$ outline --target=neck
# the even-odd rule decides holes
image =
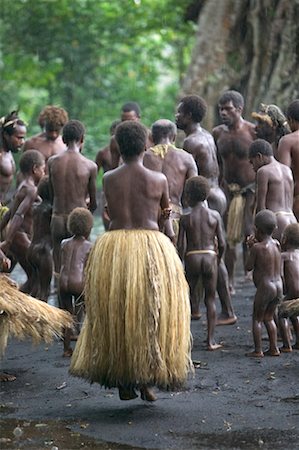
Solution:
[[[173,144],[168,137],[165,138],[159,139],[161,140],[157,143],[154,144],[157,145],[171,145]]]
[[[76,142],[72,142],[68,144],[67,149],[68,150],[76,152],[80,152],[81,150],[81,143]]]
[[[185,127],[184,131],[186,135],[187,136],[188,136],[201,130],[201,128],[200,124],[196,122],[192,122]]]

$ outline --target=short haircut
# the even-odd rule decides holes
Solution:
[[[285,229],[283,233],[283,236],[285,240],[285,242],[292,246],[296,248],[299,248],[299,223],[292,223],[294,224],[289,224]]]
[[[210,191],[209,181],[204,177],[202,176],[196,176],[188,179],[185,186],[185,191],[189,205],[192,207],[196,205],[199,202],[205,201],[208,196]]]
[[[36,167],[42,166],[45,162],[45,160],[44,156],[38,151],[33,149],[27,151],[23,153],[20,159],[19,164],[20,170],[22,174],[29,174],[31,173],[34,166],[38,166]]]
[[[180,101],[182,105],[182,109],[184,113],[190,113],[192,118],[195,122],[201,122],[205,115],[207,110],[207,104],[204,99],[197,95],[188,95],[184,97],[180,100]]]
[[[259,153],[265,156],[273,156],[273,149],[270,143],[263,139],[255,139],[257,140],[253,141],[249,148],[249,157],[253,158],[254,157]]]
[[[84,236],[85,238],[89,237],[91,230],[93,226],[93,217],[91,213],[88,209],[81,207],[76,207],[70,214],[68,218],[68,222],[67,223],[68,229],[72,235],[79,236]]]
[[[38,122],[41,128],[43,128],[47,125],[51,130],[56,130],[61,128],[66,124],[69,119],[68,118],[68,113],[62,108],[54,106],[48,105],[43,109],[39,115],[38,120]]]
[[[113,135],[115,132],[116,128],[121,122],[121,120],[119,119],[117,119],[113,121],[111,125],[109,130],[111,135]]]
[[[10,137],[11,136],[15,133],[17,125],[22,126],[26,126],[25,122],[21,120],[18,116],[18,111],[13,111],[1,119],[1,125],[2,131],[7,133]]]
[[[85,132],[85,128],[83,124],[80,121],[76,120],[70,120],[65,124],[63,128],[62,135],[63,142],[67,145],[72,142],[80,142],[81,140],[84,136]]]
[[[139,122],[129,120],[122,123],[118,125],[116,129],[115,138],[118,144],[121,155],[125,158],[141,154],[145,150],[146,146],[148,132],[145,126]]]
[[[237,91],[233,90],[226,90],[220,97],[218,102],[221,106],[222,105],[231,101],[236,108],[242,108],[243,110],[244,104],[244,99],[242,95],[242,94]]]
[[[49,177],[50,176],[46,175],[42,177],[38,184],[37,188],[37,192],[40,197],[44,200],[50,200],[49,180]]]
[[[139,104],[136,102],[128,102],[124,104],[121,109],[122,112],[129,112],[134,111],[138,117],[141,117],[141,110]]]
[[[161,140],[161,139],[165,138],[174,139],[176,134],[177,129],[175,124],[169,120],[162,120],[164,119],[156,121],[152,124],[151,131],[152,139],[155,145],[159,144]]]
[[[273,232],[277,226],[277,220],[275,215],[271,210],[265,209],[258,212],[255,218],[255,225],[257,229],[264,233],[268,235],[272,235]]]
[[[297,100],[292,101],[289,105],[286,112],[286,116],[290,119],[292,119],[298,122],[299,122],[299,99],[295,99]]]

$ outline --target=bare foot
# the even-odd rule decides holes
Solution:
[[[210,351],[214,351],[219,349],[223,347],[223,345],[219,344],[211,344],[207,346],[207,350]]]
[[[249,352],[244,355],[248,357],[259,358],[264,357],[264,353],[261,351],[262,352],[251,351],[253,352]]]
[[[229,291],[231,295],[235,295],[236,292],[234,286],[230,284],[229,287]]]
[[[70,349],[65,350],[63,354],[63,357],[71,357],[73,353],[73,351],[70,347]]]
[[[6,373],[0,373],[0,382],[11,382],[16,380],[16,376]]]
[[[151,388],[144,386],[146,387],[141,387],[140,390],[141,395],[141,399],[146,401],[153,402],[157,400],[157,398],[153,392]]]
[[[270,349],[264,352],[264,355],[267,356],[272,356],[277,357],[275,356],[280,356],[280,352],[278,348],[277,348],[273,350],[270,350]]]
[[[248,272],[246,272],[244,278],[245,283],[247,281],[251,281],[253,280],[252,275],[252,271]]]
[[[283,346],[279,348],[280,352],[284,353],[288,353],[292,352],[292,347],[287,347]]]
[[[124,401],[136,399],[138,396],[134,389],[135,388],[126,388],[119,386],[119,396],[120,400],[124,400]]]
[[[230,317],[225,317],[221,315],[217,318],[216,326],[227,325],[231,325],[236,323],[237,319],[238,318],[234,315]]]
[[[191,320],[199,320],[201,317],[201,313],[195,313],[191,314]]]

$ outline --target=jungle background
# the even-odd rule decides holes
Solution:
[[[246,102],[245,117],[250,119],[250,113],[261,103],[276,103],[284,110],[292,100],[299,97],[299,0],[43,0],[0,0],[0,77],[1,81],[0,116],[19,108],[21,118],[28,122],[28,137],[38,132],[37,117],[41,109],[48,104],[64,107],[72,118],[80,119],[87,128],[85,154],[94,160],[97,151],[108,142],[110,123],[119,117],[122,104],[128,101],[138,101],[142,110],[142,121],[149,126],[153,121],[163,117],[173,120],[177,102],[182,94],[196,93],[204,97],[210,107],[204,125],[210,130],[217,122],[217,99],[224,89],[237,89],[244,95]]]

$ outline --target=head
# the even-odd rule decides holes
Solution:
[[[24,152],[21,157],[19,163],[20,170],[22,174],[25,178],[28,177],[32,177],[36,185],[38,184],[41,179],[45,174],[45,160],[43,155],[39,151],[35,150],[29,150]]]
[[[45,201],[50,201],[49,181],[49,179],[48,175],[44,175],[40,180],[37,187],[37,192],[40,197]]]
[[[175,141],[177,129],[175,124],[169,120],[165,119],[160,119],[152,124],[151,131],[152,139],[155,145],[169,141],[171,143]]]
[[[297,100],[292,101],[289,105],[286,112],[286,115],[291,131],[296,131],[299,127],[299,99],[295,99]]]
[[[68,119],[68,115],[66,111],[62,108],[54,106],[49,105],[44,108],[41,112],[38,118],[38,122],[41,128],[45,130],[46,138],[49,140],[56,140],[60,134],[62,127],[67,123]]]
[[[176,116],[175,115],[176,120],[176,124],[178,128],[183,130],[191,123],[200,123],[203,119],[206,113],[207,109],[207,105],[204,99],[197,95],[189,95],[182,98],[178,106]]]
[[[91,213],[88,209],[80,207],[76,207],[70,214],[68,218],[68,229],[72,235],[77,236],[82,236],[87,239],[89,237],[91,230],[93,226],[93,217]]]
[[[119,119],[115,120],[114,120],[111,125],[109,131],[110,131],[110,135],[113,136],[115,133],[116,128],[121,122],[121,120]]]
[[[135,121],[139,121],[141,117],[141,111],[139,106],[138,103],[134,102],[127,102],[122,106],[121,111],[121,121],[128,121],[126,120]]]
[[[219,114],[221,119],[223,123],[229,127],[232,126],[239,121],[242,115],[243,110],[244,106],[244,99],[242,95],[238,91],[232,90],[228,90],[223,93],[220,97],[218,103]]]
[[[145,126],[138,122],[134,121],[125,121],[118,125],[116,129],[115,138],[117,142],[119,147],[120,153],[124,161],[129,160],[141,154],[145,151],[146,147],[147,137],[147,130]]]
[[[289,224],[285,229],[283,233],[282,240],[282,245],[285,247],[291,247],[297,249],[299,249],[299,223],[292,223],[294,224]]]
[[[24,122],[18,117],[18,112],[14,110],[13,112],[4,117],[0,118],[0,144],[6,151],[10,151],[16,154],[21,148],[24,143],[26,134],[26,126]]]
[[[70,120],[65,124],[63,128],[62,135],[63,142],[67,145],[74,143],[83,144],[85,132],[85,128],[83,124],[80,121],[76,120]]]
[[[284,135],[289,133],[289,129],[286,118],[278,106],[271,104],[272,105],[261,104],[258,112],[253,112],[252,116],[256,121],[256,127],[255,131],[258,138],[264,139],[271,143],[278,141]]]
[[[277,222],[275,214],[271,211],[267,209],[265,209],[258,212],[255,218],[255,220],[256,236],[258,240],[263,237],[266,236],[272,236],[273,233],[277,226]]]
[[[186,183],[185,190],[187,201],[190,206],[193,207],[198,203],[206,200],[209,194],[210,190],[209,182],[208,181],[205,177],[201,176],[196,176],[188,179]]]
[[[249,148],[249,160],[255,172],[261,167],[266,164],[270,163],[273,157],[273,151],[272,147],[270,143],[263,139],[258,139],[254,141],[253,141]]]

